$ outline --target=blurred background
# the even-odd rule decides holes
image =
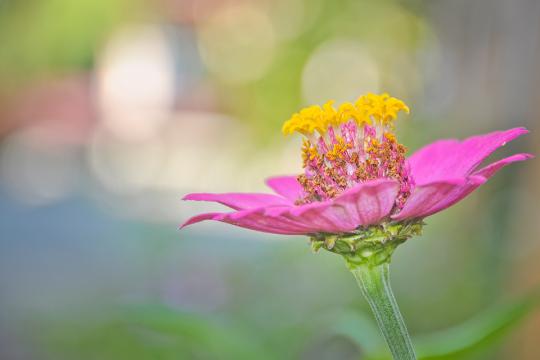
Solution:
[[[221,209],[211,204],[179,201],[187,192],[266,191],[262,180],[271,175],[299,173],[301,166],[298,137],[282,137],[280,124],[301,107],[331,99],[349,101],[366,92],[387,92],[406,101],[413,113],[398,123],[398,135],[411,151],[438,138],[460,137],[526,125],[532,133],[498,151],[492,159],[520,151],[539,153],[540,51],[540,2],[533,0],[257,0],[0,0],[0,359],[368,359],[387,356],[364,300],[340,257],[327,253],[311,254],[306,238],[261,234],[218,223],[205,223],[179,231],[177,225],[195,213]],[[424,235],[405,243],[394,256],[392,280],[398,300],[421,354],[430,359],[539,359],[540,313],[533,308],[540,283],[540,166],[534,160],[509,166],[461,204],[428,219]]]

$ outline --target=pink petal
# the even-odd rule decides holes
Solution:
[[[241,227],[263,232],[279,234],[287,234],[292,235],[305,234],[310,233],[303,224],[296,224],[288,219],[282,218],[278,215],[266,214],[266,210],[274,208],[259,208],[257,209],[251,209],[228,213],[211,213],[203,214],[193,217],[184,223],[180,228],[205,220],[213,220],[223,222]]]
[[[399,213],[392,216],[393,219],[398,220],[421,218],[434,214],[451,206],[464,198],[484,183],[499,170],[505,166],[514,162],[527,160],[533,156],[529,154],[516,154],[491,164],[483,168],[467,178],[452,180],[445,180],[417,186],[407,201],[404,207]]]
[[[274,177],[266,179],[266,184],[273,190],[278,194],[294,202],[303,195],[303,188],[298,182],[296,176],[281,176],[279,177]]]
[[[379,179],[372,181],[363,183],[346,191],[335,198],[333,206],[335,208],[342,206],[346,213],[352,218],[355,224],[364,226],[377,223],[389,214],[393,207],[397,196],[399,192],[399,184],[397,181],[388,179]]]
[[[473,190],[486,181],[486,179],[480,176],[473,176],[468,178],[449,180],[437,181],[432,183],[416,186],[413,192],[407,200],[402,210],[391,217],[395,220],[402,220],[407,219],[422,218],[442,210],[450,206],[464,197]]]
[[[222,213],[217,212],[213,212],[211,213],[205,213],[197,215],[192,217],[186,221],[181,225],[180,224],[180,229],[184,228],[184,227],[206,220],[212,220],[213,218],[218,216],[222,214]]]
[[[396,180],[383,179],[379,179],[359,184],[339,195],[335,198],[324,202],[304,205],[291,208],[289,213],[282,215],[312,228],[312,232],[320,232],[339,233],[351,231],[360,226],[375,224],[379,222],[387,216],[393,208],[396,197],[399,191],[399,184]]]
[[[264,232],[280,234],[310,234],[319,232],[338,233],[347,232],[355,229],[359,226],[374,224],[380,221],[390,213],[399,190],[399,183],[393,180],[381,179],[360,184],[348,190],[334,199],[326,201],[297,206],[274,206],[249,209],[228,213],[209,213],[196,216],[188,220],[182,227],[206,220],[213,220],[220,221],[250,229]]]
[[[478,136],[471,137],[463,141],[459,141],[454,139],[437,141],[421,149],[413,154],[408,160],[414,180],[417,185],[421,185],[449,179],[453,179],[464,178],[468,175],[486,158],[499,147],[503,146],[508,142],[529,131],[524,128],[516,128],[504,131],[498,131]]]
[[[290,201],[284,198],[271,194],[249,193],[226,193],[222,194],[202,193],[193,193],[185,196],[182,200],[208,201],[220,203],[236,210],[240,210],[270,206],[275,206],[292,205]]]
[[[280,215],[282,211],[288,210],[284,206],[278,214],[272,214],[272,211],[279,211],[278,209],[266,208],[268,209],[247,210],[231,214],[225,217],[224,221],[238,226],[260,231],[281,234],[307,234],[313,232],[311,228],[295,221],[287,218]]]
[[[524,153],[520,153],[503,159],[495,162],[475,172],[474,174],[482,176],[486,178],[489,178],[495,174],[499,170],[503,167],[514,162],[523,161],[535,157],[531,154]]]

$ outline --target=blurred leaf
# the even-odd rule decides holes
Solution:
[[[480,314],[474,318],[462,324],[449,329],[422,336],[414,337],[413,342],[419,359],[426,360],[445,360],[462,359],[483,349],[496,346],[508,332],[512,329],[533,310],[540,304],[540,293],[533,293],[520,300],[510,304],[497,306]],[[338,334],[346,335],[356,342],[365,353],[364,359],[375,360],[390,359],[390,355],[382,345],[382,337],[378,333],[378,341],[374,338],[373,321],[370,327],[365,318],[352,316],[345,322],[340,323]]]
[[[64,321],[59,329],[52,334],[47,334],[45,341],[53,358],[104,359],[177,359],[181,358],[200,359],[265,359],[276,358],[270,355],[255,336],[230,324],[221,324],[216,321],[192,314],[187,314],[162,306],[138,306],[121,310],[113,315],[107,317],[107,321],[95,323],[82,328],[67,326]]]
[[[464,356],[485,348],[492,347],[502,340],[502,338],[533,310],[540,302],[540,293],[534,293],[526,297],[513,303],[496,307],[481,314],[467,322],[447,330],[417,338],[414,340],[419,358],[427,360],[441,360],[460,359]]]
[[[231,324],[222,325],[216,322],[205,319],[199,316],[185,314],[162,306],[148,306],[141,308],[136,308],[132,311],[127,311],[128,319],[148,330],[153,330],[162,334],[169,334],[173,336],[177,336],[189,341],[191,344],[199,346],[218,358],[245,359],[252,359],[255,357],[263,359],[267,357],[258,339],[236,327]]]
[[[337,315],[338,321],[331,331],[334,334],[344,336],[348,338],[360,346],[362,352],[369,354],[378,352],[382,348],[386,346],[378,328],[372,319],[370,314],[358,311],[354,312],[350,311]]]

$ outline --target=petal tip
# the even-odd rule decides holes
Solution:
[[[293,175],[286,175],[282,176],[273,176],[265,179],[265,184],[277,194],[293,202],[302,196],[303,190],[302,186],[297,182],[297,176]]]
[[[271,185],[274,181],[276,178],[280,178],[282,176],[273,176],[266,178],[264,181],[265,185],[266,185],[271,188],[272,187]]]
[[[267,177],[264,181],[265,184],[271,188],[273,183],[281,181],[281,180],[285,180],[295,178],[297,177],[294,175],[275,175],[273,176]]]
[[[203,213],[205,214],[200,214],[192,217],[190,218],[179,226],[179,230],[180,230],[190,225],[206,220],[217,220],[220,214],[221,215],[223,214],[221,213]]]
[[[192,224],[194,222],[190,221],[193,219],[189,219],[187,220],[178,226],[178,230],[182,230],[184,228]]]
[[[509,137],[503,140],[501,146],[505,146],[508,142],[512,141],[517,138],[523,135],[530,133],[530,132],[527,128],[523,127],[515,127],[517,128],[512,128],[508,130],[499,132]]]
[[[535,155],[528,153],[519,153],[502,160],[512,160],[509,162],[517,162],[524,161],[535,158]]]
[[[191,194],[187,194],[182,197],[181,200],[186,201],[196,201],[200,200],[201,195],[204,195],[201,193],[189,193]]]
[[[518,127],[514,129],[518,130],[521,134],[525,134],[530,133],[530,129],[529,131],[526,127]]]
[[[480,175],[472,175],[467,178],[469,184],[474,186],[478,186],[482,185],[488,181],[488,178],[485,177]]]

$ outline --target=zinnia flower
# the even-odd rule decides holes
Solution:
[[[523,127],[471,137],[462,141],[454,140],[440,140],[424,147],[406,159],[406,149],[393,134],[394,124],[400,110],[409,113],[409,109],[402,101],[385,94],[380,95],[368,94],[359,98],[355,103],[345,103],[335,109],[331,100],[322,107],[311,106],[292,116],[283,126],[283,133],[300,132],[304,137],[302,149],[303,173],[297,176],[272,177],[266,183],[277,194],[245,193],[228,193],[222,194],[196,193],[185,196],[184,200],[213,201],[228,206],[235,211],[206,213],[190,218],[182,227],[205,220],[215,220],[258,231],[280,234],[308,235],[315,250],[322,248],[343,256],[373,311],[380,329],[395,359],[411,360],[416,358],[410,338],[391,289],[389,279],[389,264],[395,248],[409,238],[421,232],[424,218],[447,208],[464,198],[483,184],[500,169],[511,163],[528,159],[532,155],[524,153],[513,155],[480,168],[481,163],[498,148],[528,131]]]
[[[406,148],[398,142],[393,132],[393,123],[399,111],[409,112],[409,108],[401,101],[386,94],[380,95],[369,94],[359,98],[354,104],[344,103],[336,110],[329,101],[323,107],[313,106],[303,109],[284,124],[283,131],[287,135],[296,131],[305,136],[302,151],[304,173],[298,176],[271,177],[265,182],[277,194],[251,193],[195,193],[185,196],[183,200],[212,201],[228,206],[235,211],[206,213],[190,218],[182,227],[205,220],[215,220],[262,232],[314,236],[332,234],[340,235],[361,231],[375,225],[422,223],[422,219],[445,209],[464,198],[484,183],[501,168],[511,163],[528,159],[530,154],[516,154],[479,169],[479,164],[498,148],[528,131],[523,127],[471,137],[464,140],[439,140],[417,151],[409,159],[405,158]]]

